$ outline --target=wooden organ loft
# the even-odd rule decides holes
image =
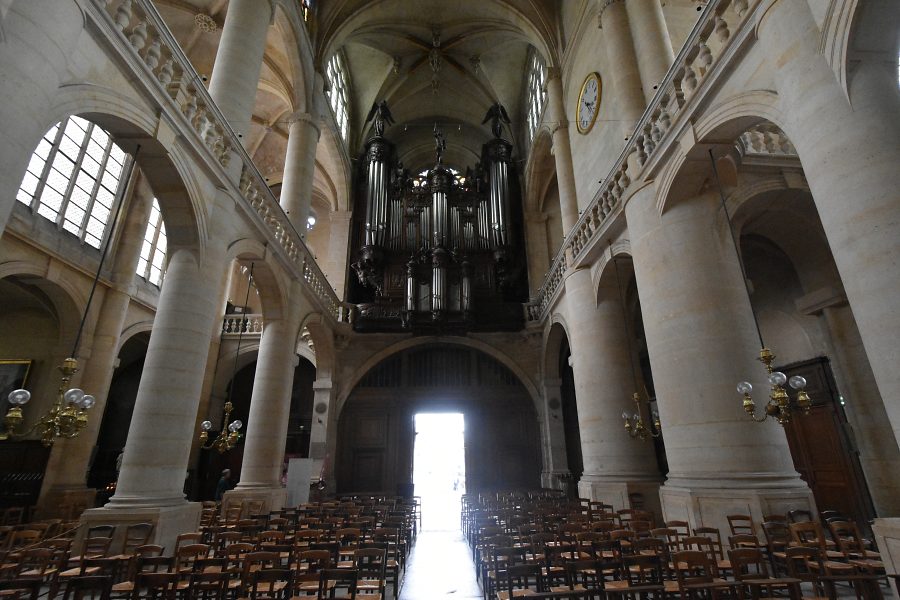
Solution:
[[[527,301],[527,288],[520,189],[512,158],[512,144],[501,137],[499,118],[494,116],[494,138],[483,144],[480,162],[462,172],[442,164],[446,140],[435,125],[436,159],[433,167],[412,176],[398,160],[395,146],[383,136],[386,106],[383,102],[375,117],[375,135],[367,141],[355,174],[351,253],[354,276],[348,274],[348,300],[357,307],[352,321],[355,329],[362,332],[409,331],[425,333],[518,330],[524,326],[523,302]]]

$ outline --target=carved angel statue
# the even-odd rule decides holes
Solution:
[[[366,119],[366,123],[374,119],[374,129],[376,136],[383,136],[386,122],[389,125],[393,125],[394,121],[386,101],[383,100],[379,103],[373,103],[372,107]]]
[[[442,164],[442,158],[444,153],[446,149],[446,142],[442,131],[435,122],[434,129],[434,136],[436,148],[436,161],[438,165]]]
[[[497,102],[489,108],[481,124],[491,121],[491,128],[495,137],[500,138],[502,134],[502,123],[510,124],[511,121],[505,108],[501,103]]]

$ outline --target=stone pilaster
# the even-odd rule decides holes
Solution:
[[[542,450],[543,466],[541,476],[541,483],[543,488],[561,489],[561,478],[570,474],[567,460],[564,423],[563,419],[561,395],[561,379],[544,379],[542,383],[542,399],[544,403],[544,407],[539,416],[542,442]]]

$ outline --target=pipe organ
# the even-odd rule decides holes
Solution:
[[[444,136],[436,130],[436,161],[432,167],[411,175],[397,159],[397,151],[376,126],[376,134],[366,142],[356,177],[352,248],[352,266],[356,276],[348,284],[348,300],[356,307],[353,323],[358,331],[458,331],[519,330],[523,325],[522,305],[527,295],[519,188],[511,155],[513,146],[495,131],[495,137],[483,145],[480,163],[463,171],[443,164]]]

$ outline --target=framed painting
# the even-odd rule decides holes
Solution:
[[[29,359],[0,359],[0,404],[5,404],[8,395],[11,391],[25,387],[27,383],[28,377],[33,361]]]

